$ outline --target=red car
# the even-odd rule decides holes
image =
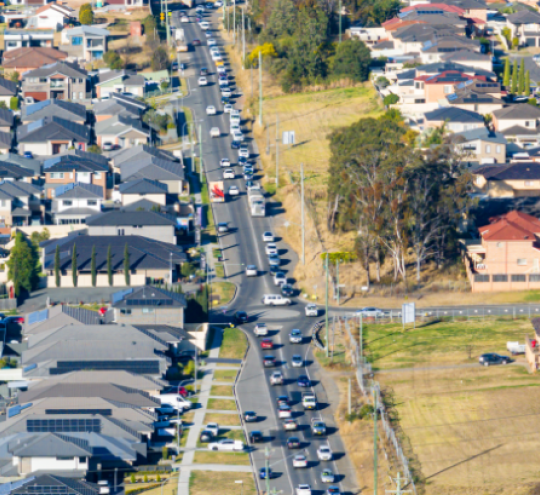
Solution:
[[[273,343],[272,339],[266,338],[264,339],[262,339],[260,343],[262,349],[273,349]]]
[[[193,46],[199,46],[201,45],[201,41],[197,39],[194,39],[192,42]]]

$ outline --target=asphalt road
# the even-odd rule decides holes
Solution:
[[[225,321],[236,310],[246,310],[250,317],[250,323],[244,326],[250,342],[250,350],[239,380],[237,391],[242,411],[255,410],[260,418],[258,422],[246,424],[248,431],[261,430],[266,442],[257,445],[251,453],[257,473],[265,464],[268,449],[268,462],[275,475],[270,481],[270,488],[291,495],[300,483],[310,483],[314,494],[321,494],[327,489],[319,479],[323,467],[332,469],[342,492],[357,492],[354,476],[343,476],[343,471],[351,474],[352,470],[335,426],[324,388],[318,378],[320,370],[312,358],[308,335],[315,320],[305,317],[303,304],[296,303],[286,308],[269,308],[261,304],[263,294],[279,293],[267,271],[268,267],[262,239],[262,232],[275,230],[281,205],[267,201],[267,216],[263,218],[252,218],[248,209],[244,180],[240,178],[241,170],[235,165],[237,179],[224,181],[226,190],[233,184],[239,187],[241,195],[213,205],[215,222],[228,222],[232,230],[225,235],[220,235],[219,242],[225,256],[226,274],[238,287],[237,295],[227,314],[212,314],[212,321]],[[186,39],[190,42],[194,39],[201,40],[202,46],[192,47],[189,53],[180,55],[179,60],[188,63],[186,75],[191,92],[186,104],[193,110],[193,119],[202,125],[203,161],[208,181],[223,180],[219,163],[222,158],[229,158],[232,165],[237,163],[237,151],[231,149],[229,131],[229,114],[224,114],[215,66],[211,60],[204,33],[196,23],[180,23],[179,12],[173,12],[173,25],[184,30]],[[252,332],[255,321],[264,321],[270,326],[276,347],[272,352],[277,359],[276,368],[264,369],[261,357],[269,352],[261,350],[258,340]],[[292,402],[293,416],[302,425],[298,432],[286,433],[277,415],[276,398],[280,395],[288,395]],[[320,410],[304,412],[301,403],[302,388],[297,385],[297,377],[304,373],[312,378],[312,386],[320,403]],[[291,273],[297,257],[282,241],[278,240],[283,271]],[[328,437],[313,438],[309,425],[312,417],[320,417],[327,423]],[[329,443],[335,455],[335,459],[322,465],[317,459],[316,450],[322,443]],[[292,456],[304,451],[310,463],[307,469],[292,468]],[[288,344],[288,334],[292,328],[299,328],[306,337],[301,345]],[[283,386],[270,386],[269,377],[277,369],[281,370],[286,380]],[[286,446],[287,436],[299,436],[303,444],[300,450],[289,451]],[[208,86],[199,88],[197,81],[202,67],[209,69]],[[305,357],[305,368],[292,368],[290,364],[293,354],[300,354]],[[255,264],[260,272],[258,277],[245,278],[244,271],[247,264]],[[209,132],[211,127],[220,127],[222,137],[210,139]],[[209,104],[218,108],[218,115],[206,117],[206,108]],[[223,45],[214,22],[212,34],[219,47]],[[258,480],[262,491],[266,491],[266,481]],[[258,159],[252,147],[251,161],[255,163]],[[212,17],[205,15],[205,20],[217,21],[215,12]],[[195,13],[191,10],[189,19],[194,20]],[[229,73],[234,93],[233,74]]]

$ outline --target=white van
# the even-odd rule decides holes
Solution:
[[[268,294],[264,295],[261,301],[264,305],[275,306],[291,305],[291,300],[282,296],[283,295],[275,294]]]
[[[179,394],[163,394],[157,397],[161,400],[162,407],[168,405],[175,409],[186,410],[191,408],[192,404],[191,402],[185,399]]]

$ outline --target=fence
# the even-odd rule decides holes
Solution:
[[[373,401],[377,404],[377,408],[381,423],[387,442],[393,447],[396,458],[401,465],[402,471],[409,484],[409,488],[417,495],[417,490],[409,466],[409,462],[407,458],[404,454],[394,429],[392,427],[381,396],[380,386],[376,381],[372,379],[372,368],[370,364],[365,361],[360,351],[359,345],[353,336],[350,327],[349,318],[344,317],[344,324],[351,347],[351,358],[356,368],[356,376],[359,387],[366,398]]]

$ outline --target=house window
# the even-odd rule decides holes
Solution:
[[[476,181],[477,185],[480,185],[482,181],[482,175],[481,177],[480,175],[476,177]]]
[[[131,309],[121,309],[120,313],[124,315],[131,315]]]
[[[79,92],[79,99],[83,99],[84,98],[83,93],[84,92]]]
[[[97,206],[97,200],[87,200],[87,205],[90,206]]]
[[[526,275],[524,274],[514,274],[512,275],[511,276],[511,281],[514,282],[526,282]]]
[[[505,244],[501,242],[497,242],[499,243],[496,243],[496,247],[499,248],[503,247],[504,245]]]
[[[79,457],[79,463],[86,463],[86,458],[84,457]]]
[[[527,259],[517,259],[517,265],[522,266],[526,266],[527,264]]]
[[[56,460],[60,460],[67,461],[74,460],[74,457],[66,456],[58,456],[57,455]]]
[[[62,202],[63,206],[72,206],[72,204],[73,204],[71,200],[65,200],[63,201]]]
[[[486,153],[491,153],[491,145],[486,145],[485,149],[486,151]]]
[[[474,111],[477,112],[478,112],[479,108],[479,107],[476,103],[474,106]]]
[[[74,46],[78,46],[82,45],[83,42],[83,38],[81,37],[73,37],[72,40],[72,45]]]
[[[47,83],[48,81],[48,79],[46,78],[39,78],[39,82],[42,83]]]
[[[142,308],[142,313],[145,314],[154,314],[155,311],[154,308]]]
[[[504,274],[496,274],[494,275],[493,276],[493,282],[507,282],[508,280],[508,275]]]
[[[474,281],[480,283],[489,282],[490,278],[490,275],[480,274],[475,274],[474,277]]]
[[[80,85],[81,84],[83,83],[83,79],[81,78],[80,77],[78,81]]]
[[[451,94],[453,91],[453,89],[451,85],[445,85],[444,88],[444,94]]]
[[[0,200],[0,207],[6,207],[7,205],[7,201],[5,200]]]
[[[525,121],[525,127],[529,127],[530,126],[530,122],[529,121]]]
[[[126,235],[125,234],[125,229],[117,229],[117,235],[122,236]]]
[[[57,172],[55,173],[50,173],[50,178],[53,179],[63,179],[64,177],[64,173]]]
[[[529,282],[540,282],[540,274],[530,274],[529,277]]]
[[[496,152],[497,154],[501,153],[501,147],[502,146],[498,145],[496,147]]]
[[[95,172],[94,174],[94,178],[97,179],[101,179],[102,177],[102,173],[100,172]]]
[[[524,182],[525,186],[531,186],[533,185],[533,181],[527,180],[525,181]]]

